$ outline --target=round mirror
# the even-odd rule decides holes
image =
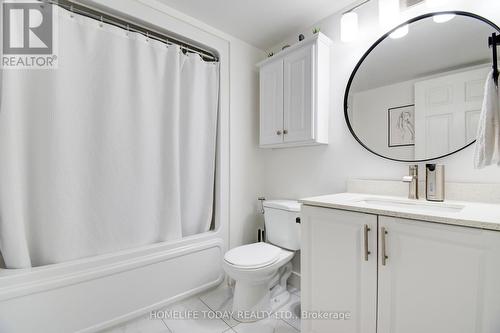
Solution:
[[[346,91],[344,103],[346,121],[351,132],[361,145],[377,155],[393,160],[409,162],[425,161],[440,158],[461,150],[475,141],[477,126],[483,99],[485,82],[492,66],[492,51],[488,47],[488,37],[499,32],[499,28],[491,22],[474,14],[463,12],[439,12],[425,15],[415,18],[385,34],[366,52],[352,73]]]

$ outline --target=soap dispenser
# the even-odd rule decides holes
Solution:
[[[445,197],[445,170],[444,165],[432,164],[426,164],[426,199],[429,201],[444,201]]]

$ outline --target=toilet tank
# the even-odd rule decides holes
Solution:
[[[300,249],[300,215],[301,205],[299,202],[290,200],[268,200],[263,202],[264,208],[264,212],[266,232],[266,240],[270,243],[285,249],[295,251]]]

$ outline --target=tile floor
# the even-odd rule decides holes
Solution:
[[[232,290],[224,283],[218,287],[170,306],[164,310],[172,310],[176,313],[183,315],[180,319],[165,318],[159,313],[157,314],[164,319],[150,319],[150,316],[130,322],[122,326],[106,331],[106,333],[296,333],[300,332],[300,318],[294,314],[300,313],[300,290],[289,286],[291,296],[288,302],[280,308],[276,309],[271,317],[252,323],[240,323],[230,317],[226,311],[230,311],[232,306]]]

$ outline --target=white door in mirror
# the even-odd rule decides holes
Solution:
[[[415,84],[415,160],[427,159],[448,154],[459,149],[475,140],[479,117],[484,96],[484,83],[490,70],[489,66],[483,67],[421,81]]]

